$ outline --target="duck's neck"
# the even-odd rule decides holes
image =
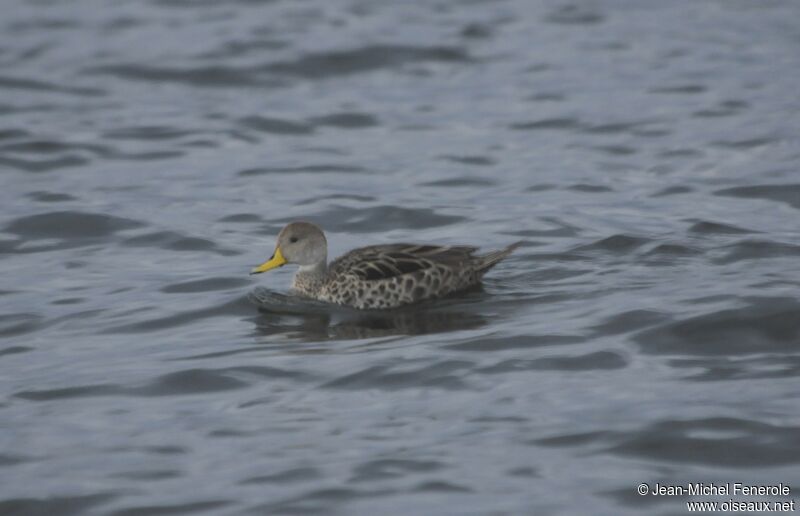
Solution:
[[[302,293],[312,293],[317,291],[324,282],[327,272],[327,264],[325,259],[320,262],[312,265],[300,266],[294,278],[292,287]]]

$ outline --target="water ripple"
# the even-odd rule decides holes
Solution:
[[[41,498],[29,498],[7,499],[0,501],[0,513],[7,515],[36,515],[57,514],[65,516],[79,516],[94,508],[107,504],[118,496],[110,494],[95,494],[91,495],[59,497]]]
[[[429,61],[451,63],[466,63],[472,60],[466,51],[458,47],[438,46],[429,47],[404,45],[374,45],[353,49],[309,54],[296,60],[275,63],[264,67],[270,72],[317,80],[357,73],[362,73],[388,67],[397,67],[408,63]]]
[[[676,462],[684,464],[698,464],[710,466],[732,466],[752,468],[800,463],[800,428],[734,418],[705,418],[705,419],[665,421],[619,437],[619,443],[610,448],[610,452],[619,455],[653,459],[662,462]],[[730,453],[730,449],[737,449],[738,453]]]
[[[145,226],[141,222],[126,218],[109,215],[74,211],[54,211],[15,219],[5,226],[5,231],[26,240],[47,239],[61,239],[73,242],[79,239],[94,239],[107,237],[119,231],[124,231]]]
[[[783,184],[781,185],[762,185],[737,187],[719,190],[715,192],[716,195],[750,199],[761,199],[784,203],[788,204],[794,208],[800,209],[800,184]]]
[[[34,79],[4,76],[0,77],[0,89],[16,89],[23,90],[27,92],[51,92],[62,93],[81,96],[88,96],[95,97],[107,94],[104,90],[98,88],[84,87],[66,87]]]
[[[800,304],[793,298],[756,297],[749,299],[749,306],[735,309],[725,309],[666,324],[637,334],[635,340],[645,353],[654,354],[714,356],[732,356],[761,353],[791,353],[795,351],[795,343],[800,334]]]

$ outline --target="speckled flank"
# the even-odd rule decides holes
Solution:
[[[396,244],[381,246],[375,246],[353,250],[332,263],[322,277],[300,273],[296,275],[293,287],[298,293],[319,300],[362,309],[387,309],[445,296],[479,284],[482,276],[493,266],[511,253],[518,244],[483,255],[475,256],[473,247],[447,247]]]

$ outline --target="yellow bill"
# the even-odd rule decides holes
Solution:
[[[276,247],[275,251],[273,255],[269,260],[262,264],[257,267],[253,268],[250,273],[251,275],[265,272],[278,267],[285,265],[287,262],[283,256],[279,247]]]

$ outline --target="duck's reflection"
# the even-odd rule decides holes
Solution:
[[[486,296],[481,290],[474,290],[457,298],[390,310],[361,311],[303,299],[273,292],[263,288],[258,288],[249,294],[249,299],[258,307],[259,315],[254,321],[256,333],[264,336],[283,335],[301,341],[309,341],[370,338],[405,335],[420,335],[478,328],[487,324],[486,318],[477,311],[480,304],[475,302]]]

